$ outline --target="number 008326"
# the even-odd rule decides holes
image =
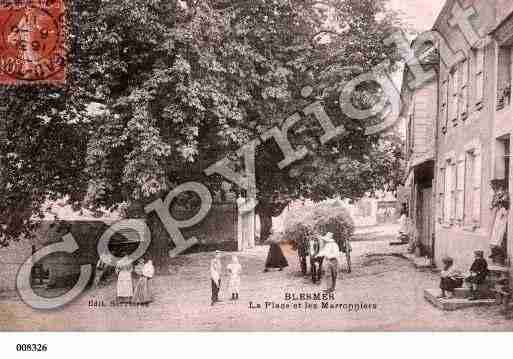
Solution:
[[[19,351],[26,352],[30,351],[37,352],[47,351],[48,347],[47,344],[17,344],[16,346],[16,350]]]

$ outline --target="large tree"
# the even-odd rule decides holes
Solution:
[[[9,140],[1,142],[0,215],[4,244],[28,228],[29,219],[45,199],[68,195],[77,206],[117,208],[121,204],[141,203],[161,195],[184,181],[199,180],[215,189],[220,189],[221,177],[204,177],[203,170],[223,157],[234,154],[238,148],[316,99],[323,100],[330,117],[348,128],[348,133],[324,146],[320,145],[318,138],[322,131],[316,121],[302,121],[294,130],[291,143],[308,147],[308,156],[284,170],[279,170],[280,152],[270,140],[257,149],[258,212],[265,224],[295,198],[323,199],[335,195],[354,198],[388,183],[387,173],[397,165],[396,146],[377,136],[366,136],[363,129],[366,124],[344,117],[336,100],[343,84],[387,58],[395,60],[396,51],[383,45],[383,39],[396,28],[395,17],[385,9],[385,0],[333,0],[329,1],[283,0],[224,1],[216,0],[177,1],[161,0],[87,0],[74,10],[79,21],[73,29],[70,58],[71,67],[68,85],[60,89],[49,88],[37,89],[25,87],[3,91],[8,117],[4,130]],[[359,106],[369,106],[368,91],[354,99]],[[300,95],[305,84],[314,87],[313,97],[306,99]],[[343,67],[357,65],[359,70],[344,71]],[[264,238],[270,228],[264,225]]]
[[[302,121],[296,126],[293,136],[293,145],[307,147],[308,155],[302,160],[295,163],[284,171],[277,168],[276,163],[281,159],[280,152],[275,146],[264,150],[257,165],[259,200],[257,209],[262,225],[261,239],[265,240],[271,231],[272,217],[279,215],[290,201],[300,198],[320,201],[334,196],[355,199],[375,190],[394,190],[403,177],[402,145],[400,138],[389,134],[366,135],[365,128],[382,120],[381,114],[361,120],[351,118],[341,110],[340,94],[346,84],[359,75],[364,74],[385,61],[389,61],[385,68],[390,74],[396,70],[394,63],[399,58],[396,48],[386,46],[384,39],[399,29],[396,13],[386,10],[386,1],[348,1],[329,1],[329,21],[320,26],[311,38],[308,58],[305,69],[309,75],[296,78],[295,87],[291,92],[290,107],[286,108],[290,115],[294,110],[299,111],[314,100],[321,100],[327,113],[336,125],[344,125],[346,133],[323,145],[319,140],[323,132],[317,121]],[[383,95],[376,83],[365,82],[357,88],[351,99],[354,106],[361,109],[372,107]],[[305,85],[313,86],[314,91],[307,100],[302,98],[300,89]]]

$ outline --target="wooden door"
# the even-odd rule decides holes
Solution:
[[[432,253],[432,244],[431,240],[432,234],[432,187],[421,190],[421,196],[420,206],[421,210],[420,217],[420,224],[419,233],[423,247],[428,253],[424,253],[427,255]]]

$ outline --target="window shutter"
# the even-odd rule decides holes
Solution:
[[[456,187],[458,174],[457,167],[456,163],[452,163],[451,168],[451,176],[452,174],[451,183],[451,200],[450,207],[451,205],[450,219],[453,220],[456,218],[457,196]]]
[[[481,179],[482,171],[481,154],[476,152],[474,155],[474,159],[473,182],[473,201],[472,216],[474,223],[480,224],[481,218]]]
[[[462,67],[461,74],[461,81],[462,87],[468,83],[468,79],[469,63],[467,59],[465,59],[461,64],[461,69]]]
[[[496,109],[501,110],[510,104],[510,95],[506,95],[511,91],[511,47],[499,47],[498,52],[497,85],[497,98]]]
[[[456,115],[455,105],[454,98],[454,89],[452,85],[452,80],[449,93],[448,108],[448,120],[453,121]]]
[[[450,119],[455,124],[458,118],[459,89],[458,78],[459,74],[458,73],[458,66],[456,66],[456,68],[452,74],[451,77],[451,94]]]
[[[464,221],[465,225],[471,225],[473,221],[473,205],[474,183],[474,177],[473,173],[475,167],[474,162],[475,156],[474,158],[473,152],[466,152],[465,177],[465,193],[464,216]]]
[[[441,95],[441,104],[440,123],[440,127],[442,132],[445,132],[447,123],[448,111],[448,85],[449,83],[447,78],[442,82]]]
[[[446,166],[445,187],[444,216],[444,220],[447,221],[450,219],[451,215],[451,199],[452,177],[452,167],[449,162],[447,168]]]
[[[411,131],[411,143],[410,143],[412,152],[413,151],[415,151],[415,139],[416,135],[415,118],[414,109],[410,115]],[[412,107],[414,108],[415,104],[414,102]]]
[[[459,77],[459,68],[460,64],[456,65],[452,74],[453,90],[453,95],[456,93],[458,93]]]
[[[482,105],[484,97],[484,76],[485,54],[485,49],[484,48],[480,49],[477,49],[475,53],[476,53],[476,81],[475,79],[476,87],[476,104],[479,108]]]
[[[478,73],[483,72],[484,68],[484,49],[482,48],[478,49],[476,49],[476,73]]]
[[[445,210],[444,212],[445,200],[445,183],[446,169],[444,168],[440,168],[439,177],[439,181],[438,190],[439,194],[438,205],[438,218],[441,222],[442,221],[444,220],[444,216]]]
[[[465,158],[464,156],[459,159],[457,166],[457,188],[456,199],[456,218],[461,224],[464,216],[464,209],[465,187]]]
[[[448,93],[448,79],[446,79],[443,81],[442,88],[442,100],[443,104],[447,105]]]
[[[461,98],[461,102],[460,111],[462,119],[466,119],[467,118],[468,110],[468,82],[469,66],[469,62],[468,60],[464,60],[461,65],[461,95],[460,93]]]

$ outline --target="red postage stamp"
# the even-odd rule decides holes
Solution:
[[[0,0],[0,85],[45,84],[61,85],[65,83],[66,76],[65,25],[65,0]]]

